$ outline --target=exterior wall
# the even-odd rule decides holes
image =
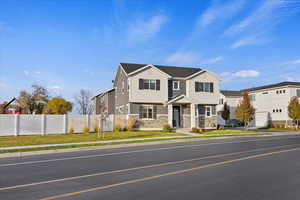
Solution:
[[[242,98],[243,97],[227,97],[226,96],[225,101],[230,108],[230,119],[236,119],[236,110],[239,103],[241,102]]]
[[[157,119],[153,120],[141,120],[138,115],[131,115],[129,116],[135,119],[136,119],[136,123],[135,128],[139,130],[161,130],[163,127],[163,125],[168,124],[168,116],[164,114],[163,115],[159,114],[157,116]]]
[[[267,112],[270,114],[269,117],[271,121],[278,120],[288,120],[288,113],[287,109],[291,96],[291,90],[286,87],[282,88],[274,88],[266,90],[256,91],[250,92],[249,95],[254,94],[255,94],[255,101],[251,101],[252,104],[256,110],[256,112]],[[285,93],[281,94],[276,94],[277,89],[278,90],[285,90]],[[282,112],[273,112],[274,108],[276,110],[282,110]]]
[[[129,77],[130,85],[129,100],[130,102],[143,103],[162,103],[167,102],[168,98],[168,76],[160,71],[152,67],[150,67],[140,72]],[[147,79],[160,80],[160,90],[140,90],[139,87],[139,79]]]
[[[197,117],[196,123],[197,127],[205,129],[213,129],[217,128],[217,116],[205,117],[207,116],[201,115]]]
[[[187,81],[187,97],[190,98],[193,103],[200,104],[210,104],[215,105],[219,104],[220,91],[219,90],[219,79],[213,75],[207,72],[204,72],[188,80]],[[213,93],[203,92],[195,92],[195,82],[213,82],[214,84],[214,91]]]
[[[175,80],[168,80],[168,97],[171,98],[184,94],[182,95],[186,95],[186,81],[184,80],[179,80],[173,79]],[[180,90],[173,90],[173,81],[179,81],[180,86],[179,89]]]
[[[116,78],[114,82],[115,90],[115,106],[117,107],[128,104],[129,98],[128,81],[128,79],[124,71],[119,66],[117,73]],[[124,90],[122,90],[122,83],[124,80]]]
[[[102,104],[105,105],[108,114],[114,114],[115,112],[115,91],[113,90],[101,96],[99,96],[95,97],[93,101],[94,101],[94,113],[97,114],[101,114],[101,106]]]

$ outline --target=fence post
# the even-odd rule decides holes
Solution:
[[[87,124],[86,125],[90,131],[90,115],[88,113],[86,116],[86,122]]]
[[[15,127],[15,136],[18,136],[19,134],[19,127],[20,129],[19,124],[20,126],[19,121],[19,114],[15,114],[15,125],[14,123]]]
[[[63,129],[63,133],[67,134],[68,132],[68,114],[64,114],[63,122],[64,120],[63,124],[64,123]]]
[[[47,115],[43,114],[41,116],[41,131],[42,135],[45,135],[46,133],[46,116]]]

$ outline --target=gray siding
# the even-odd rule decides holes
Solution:
[[[115,91],[113,90],[101,96],[96,97],[94,101],[95,101],[95,114],[101,114],[101,106],[103,103],[107,109],[108,114],[114,114],[115,110]]]
[[[173,98],[175,97],[184,94],[182,95],[186,95],[186,81],[184,80],[169,80],[168,83],[168,96],[169,98]],[[180,87],[180,89],[178,90],[173,90],[173,81],[179,81]]]
[[[115,101],[115,106],[117,107],[119,106],[128,104],[129,98],[128,83],[128,79],[126,75],[123,70],[122,71],[120,67],[119,66],[115,81],[114,83],[116,88],[115,89],[116,100]],[[122,91],[122,83],[124,80],[124,91]]]

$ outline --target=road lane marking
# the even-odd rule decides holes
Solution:
[[[175,171],[148,177],[136,179],[134,179],[127,181],[117,183],[108,185],[101,186],[83,190],[53,196],[40,199],[41,200],[52,200],[61,198],[68,197],[84,193],[102,190],[120,186],[125,185],[152,180],[168,176],[182,174],[190,172],[207,168],[219,166],[228,164],[242,161],[247,160],[269,156],[270,156],[282,153],[300,150],[299,146],[298,148],[288,149],[284,150],[265,153],[248,156],[236,159],[228,160],[210,164],[200,166],[181,170],[177,170]]]
[[[262,148],[251,150],[221,154],[200,157],[189,159],[178,161],[174,161],[155,164],[138,167],[110,171],[91,174],[78,176],[70,177],[66,178],[56,179],[45,181],[31,183],[0,188],[0,191],[15,189],[33,186],[58,182],[68,181],[73,180],[91,177],[106,175],[117,173],[125,172],[144,169],[152,168],[171,165],[202,160],[213,158],[221,158],[223,157],[237,155],[245,153],[249,153],[259,151],[267,150],[286,147],[294,146],[296,145],[282,145],[282,146],[263,148]]]
[[[166,147],[151,149],[136,150],[132,151],[118,152],[103,154],[98,154],[83,156],[69,157],[53,159],[40,160],[36,161],[31,161],[14,163],[4,164],[0,164],[0,167],[7,167],[12,166],[25,165],[43,163],[59,161],[73,160],[78,159],[83,159],[99,157],[103,157],[110,156],[127,154],[143,152],[148,152],[164,150],[178,149],[182,148],[191,147],[206,146],[224,144],[235,144],[251,142],[264,141],[269,141],[287,139],[296,139],[300,137],[288,137],[286,138],[267,139],[253,140],[249,140],[233,142],[219,142],[211,143],[188,145],[183,145],[172,147]]]

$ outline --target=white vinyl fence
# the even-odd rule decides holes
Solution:
[[[100,115],[32,115],[22,114],[18,115],[8,114],[0,114],[0,136],[4,136],[33,135],[58,134],[63,134],[67,133],[72,127],[75,133],[79,133],[83,132],[83,128],[88,127],[92,133],[97,123],[100,125]],[[103,131],[113,131],[114,125],[114,115],[109,115],[103,122]]]

